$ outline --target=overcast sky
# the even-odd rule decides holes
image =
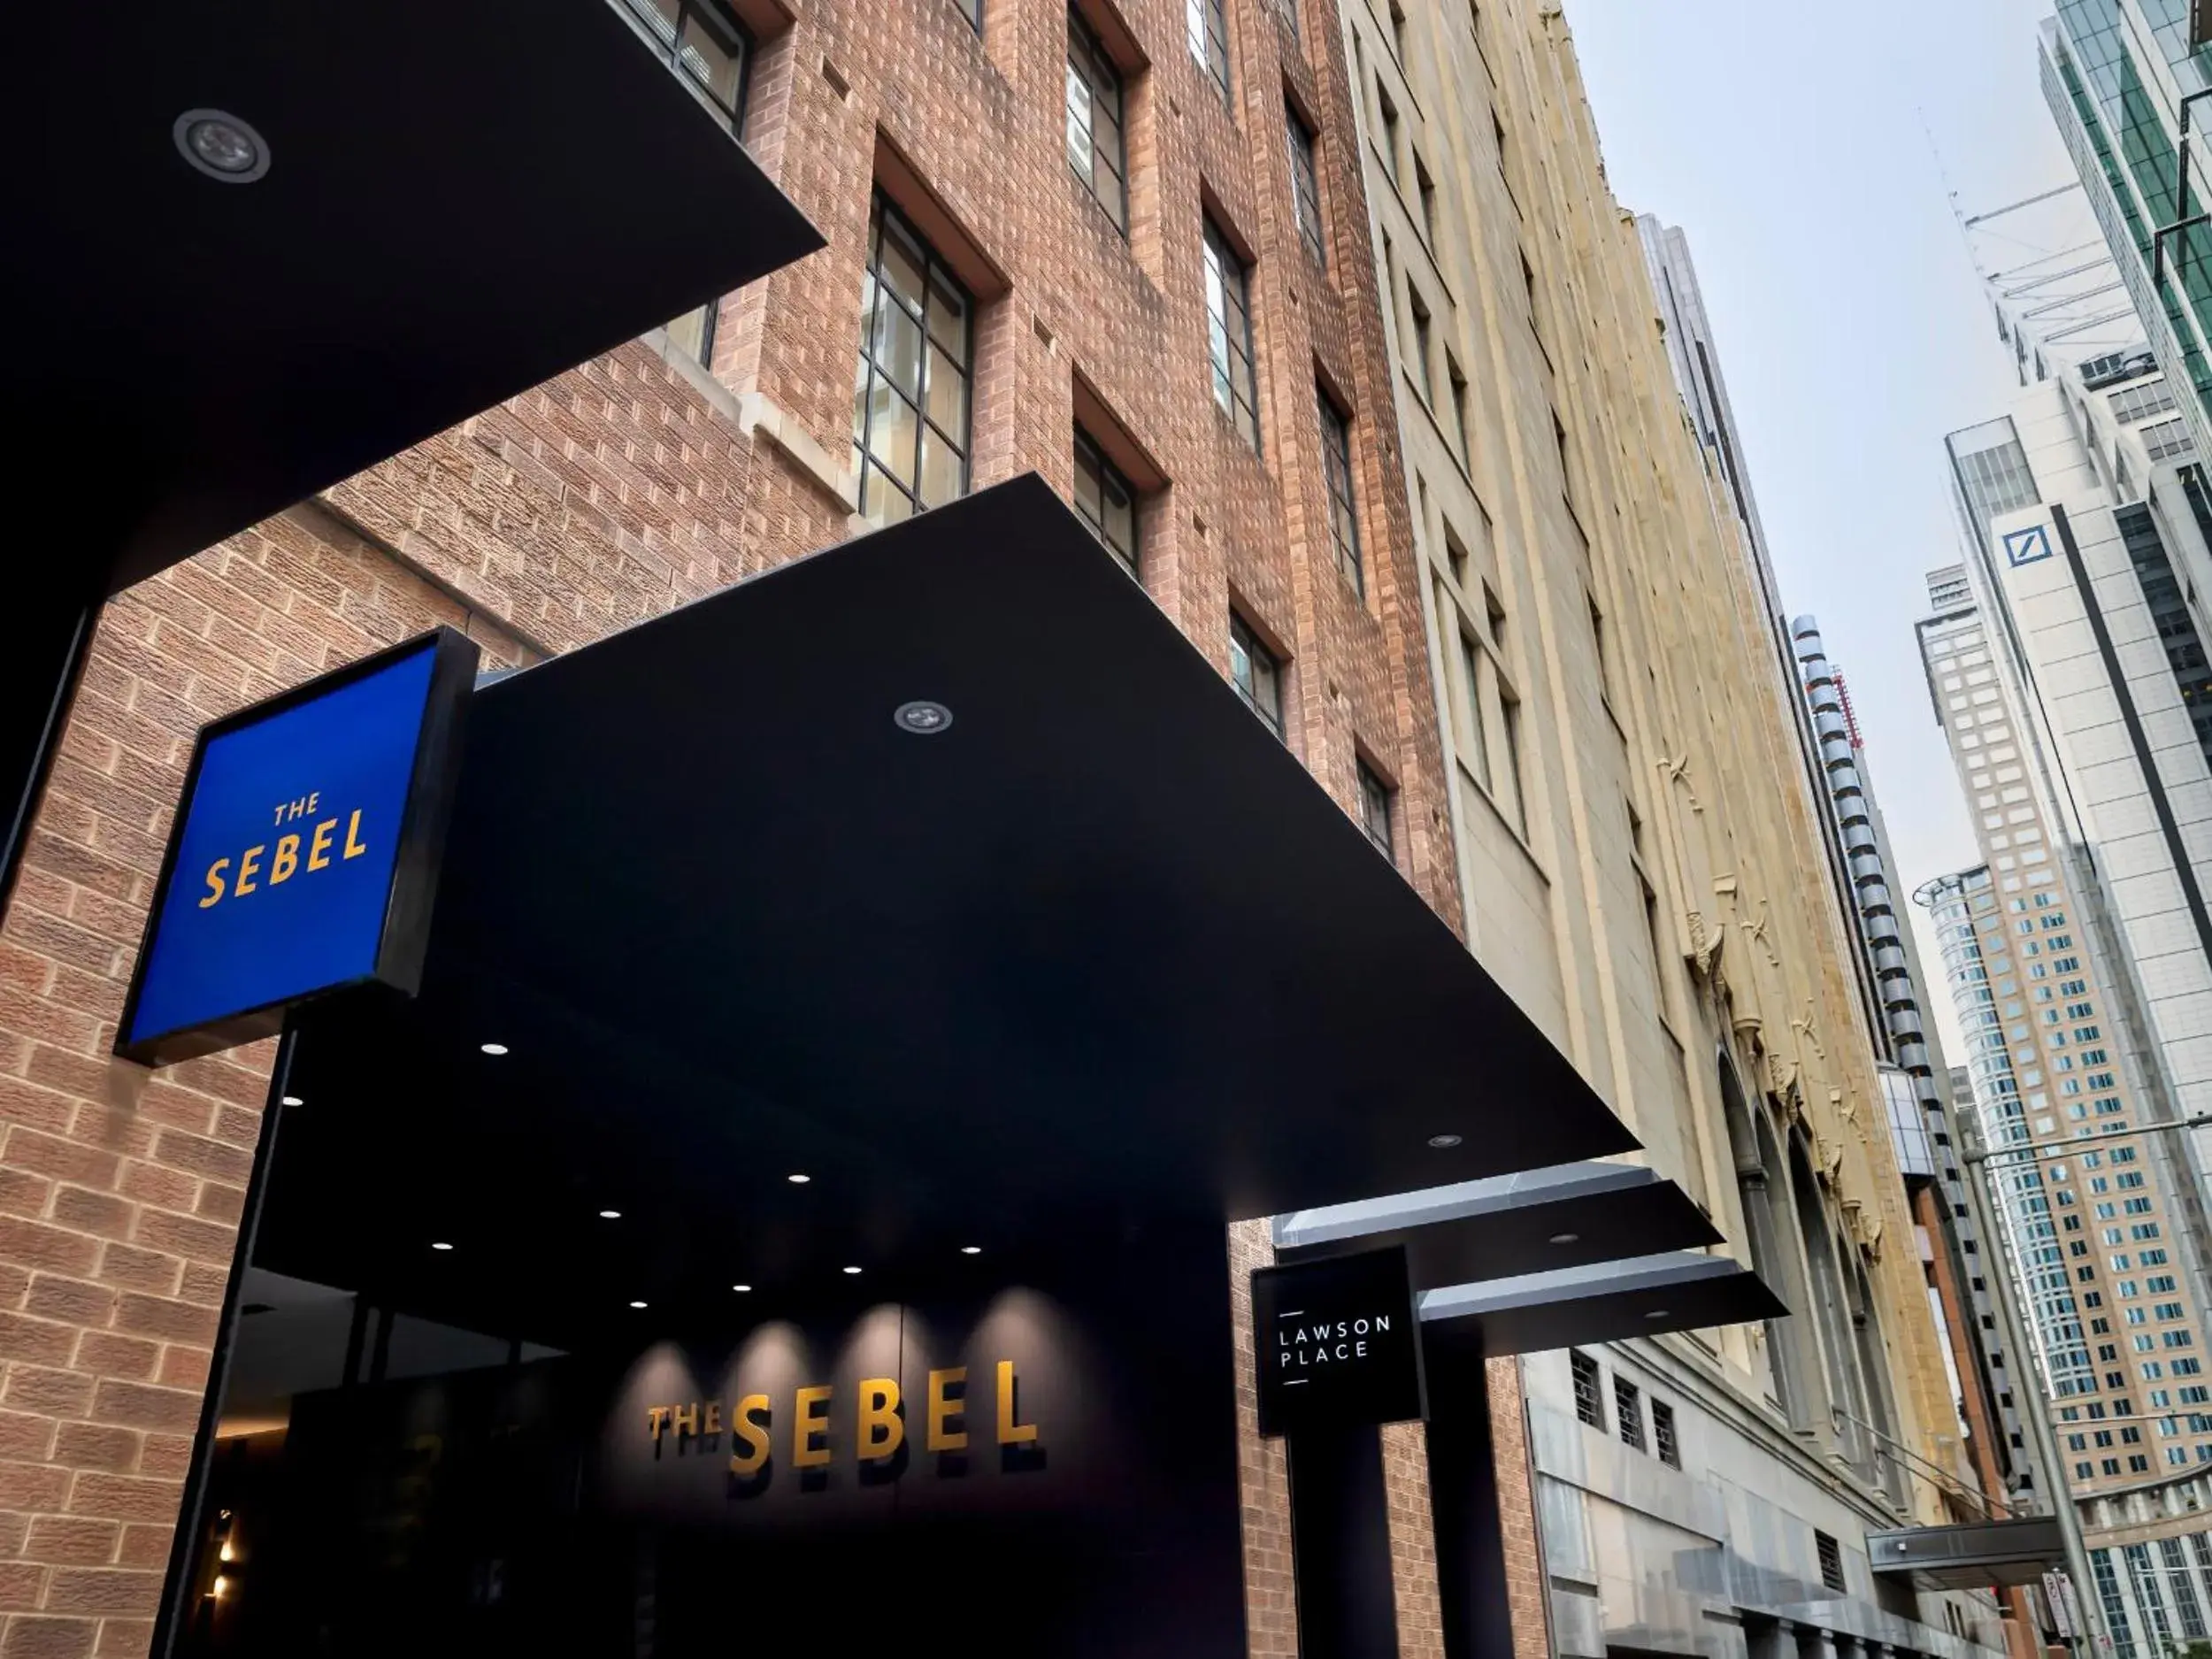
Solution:
[[[1972,215],[2074,178],[2039,88],[2034,35],[2047,0],[1875,0],[1845,8],[1787,0],[1564,0],[1615,192],[1624,204],[1685,228],[1698,270],[1786,607],[1815,615],[1848,686],[1905,887],[1975,861],[1971,830],[1918,667],[1912,625],[1926,610],[1924,572],[1959,557],[1940,441],[1945,433],[1999,414],[2016,385],[1952,206]],[[2048,213],[2017,221],[2035,245],[2016,254],[2050,250]],[[1984,234],[1981,258],[1996,269],[2008,244]],[[1955,1040],[1947,998],[1936,985],[1945,1033]]]

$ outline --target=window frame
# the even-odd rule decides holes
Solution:
[[[1232,56],[1226,0],[1185,0],[1185,34],[1187,48],[1203,75],[1215,85],[1225,104],[1233,104]]]
[[[1233,607],[1230,613],[1230,681],[1248,709],[1282,741],[1287,742],[1284,692],[1286,664],[1260,635],[1240,611]],[[1261,664],[1266,665],[1270,707],[1263,706],[1259,690]],[[1235,669],[1240,656],[1247,665],[1247,674],[1240,678]]]
[[[659,0],[627,0],[629,12],[640,22],[668,67],[728,118],[731,131],[741,138],[747,109],[757,42],[751,31],[722,0],[665,0],[676,12],[672,21]],[[738,66],[733,100],[726,103],[701,76],[683,65],[685,24],[695,16],[703,18],[708,33],[720,33],[726,45],[732,46]],[[664,25],[672,32],[664,35]]]
[[[1129,234],[1129,204],[1126,77],[1098,31],[1071,2],[1067,7],[1069,33],[1064,104],[1064,145],[1071,172],[1125,238]],[[1100,195],[1097,175],[1102,154],[1098,140],[1098,111],[1102,98],[1111,96],[1112,152],[1103,164],[1117,185],[1118,207]],[[1079,79],[1086,90],[1088,108],[1082,125],[1088,149],[1089,173],[1078,165],[1074,141],[1076,120],[1073,95]]]
[[[1328,522],[1332,545],[1340,573],[1348,580],[1356,595],[1364,598],[1364,576],[1349,420],[1317,380],[1316,387],[1317,419],[1322,450],[1324,481],[1329,506]]]
[[[1318,149],[1320,139],[1294,105],[1286,99],[1286,134],[1292,173],[1294,216],[1301,244],[1319,269],[1328,269],[1325,227],[1320,199]]]
[[[880,480],[906,503],[905,518],[945,502],[923,502],[923,450],[926,435],[933,434],[959,456],[958,488],[945,500],[958,500],[972,489],[974,408],[974,361],[977,306],[974,296],[909,216],[879,186],[872,193],[854,395],[854,424],[849,450],[858,487],[858,511],[875,525],[898,522],[872,514],[871,482]],[[891,398],[910,405],[916,424],[910,480],[902,479],[874,449],[875,389],[879,378]],[[918,331],[915,394],[910,399],[879,357],[879,312],[886,304],[896,305]],[[923,313],[916,317],[883,279],[885,248],[895,237],[920,272]],[[955,439],[929,411],[935,357],[944,358],[960,380],[960,432]],[[941,296],[957,301],[962,349],[956,360],[934,329]]]
[[[1250,291],[1251,269],[1210,213],[1202,218],[1202,264],[1208,324],[1208,358],[1213,403],[1256,454],[1263,452],[1257,406],[1256,352]],[[1236,371],[1241,364],[1240,385]]]
[[[1363,757],[1356,756],[1356,777],[1360,800],[1360,824],[1369,841],[1395,866],[1394,829],[1395,826],[1395,791]]]
[[[1641,1389],[1630,1379],[1616,1372],[1613,1380],[1616,1425],[1619,1441],[1640,1453],[1648,1450],[1641,1406]]]
[[[1073,428],[1073,465],[1079,483],[1087,467],[1096,479],[1102,510],[1096,520],[1086,508],[1079,488],[1073,493],[1073,503],[1079,516],[1103,546],[1118,558],[1133,578],[1141,578],[1141,533],[1139,517],[1139,494],[1133,483],[1118,468],[1094,438],[1079,423]],[[1109,489],[1118,489],[1128,503],[1129,543],[1125,549],[1117,545],[1110,534],[1103,509]]]
[[[1579,1349],[1571,1349],[1569,1353],[1571,1388],[1578,1420],[1602,1432],[1608,1428],[1604,1402],[1601,1370],[1595,1360]]]

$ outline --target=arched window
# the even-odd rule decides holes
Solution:
[[[1906,1473],[1896,1448],[1898,1420],[1888,1356],[1878,1310],[1863,1262],[1854,1260],[1849,1286],[1859,1363],[1866,1389],[1871,1425],[1878,1432],[1874,1450],[1878,1481],[1901,1507],[1908,1502]]]
[[[1803,1307],[1803,1286],[1797,1268],[1788,1194],[1773,1134],[1763,1111],[1754,1114],[1730,1058],[1723,1052],[1717,1065],[1747,1237],[1743,1241],[1753,1270],[1793,1310]],[[1813,1379],[1797,1322],[1786,1317],[1766,1322],[1766,1345],[1776,1396],[1793,1426],[1809,1427],[1816,1421]]]
[[[1809,1311],[1816,1318],[1832,1428],[1847,1459],[1870,1482],[1873,1478],[1871,1440],[1861,1426],[1869,1419],[1847,1304],[1843,1279],[1824,1203],[1803,1135],[1793,1133],[1789,1141],[1790,1181],[1807,1271],[1812,1285]]]

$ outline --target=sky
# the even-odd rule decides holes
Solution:
[[[1563,0],[1614,191],[1624,205],[1684,228],[1699,275],[1785,603],[1791,616],[1812,613],[1847,685],[1904,888],[1977,861],[1971,827],[1920,670],[1912,624],[1927,611],[1924,572],[1960,557],[1941,441],[1946,433],[2000,414],[2017,385],[1957,217],[2003,205],[2075,178],[2039,88],[2035,39],[2049,0],[1874,0],[1843,7],[1789,0]],[[1974,238],[1986,269],[2052,250],[2065,220],[2091,231],[2084,211],[2064,204],[2000,221]],[[1939,984],[1929,986],[1950,1054],[1959,1056],[1955,1023]],[[1925,964],[1939,974],[1924,912],[1914,907]]]

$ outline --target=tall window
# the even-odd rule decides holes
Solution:
[[[1620,1440],[1632,1448],[1641,1451],[1647,1448],[1641,1410],[1640,1389],[1625,1379],[1616,1375],[1614,1379],[1617,1425]]]
[[[887,524],[956,498],[967,490],[972,302],[898,210],[878,194],[872,207],[869,265],[864,283],[852,435],[854,467],[861,480],[860,511],[875,525]]]
[[[750,40],[745,30],[718,0],[629,0],[630,8],[659,44],[667,61],[726,114],[733,131],[741,129]]]
[[[1570,1361],[1574,1400],[1578,1418],[1585,1424],[1601,1429],[1606,1425],[1600,1385],[1600,1368],[1595,1361],[1580,1350],[1570,1350]]]
[[[1139,569],[1139,547],[1133,490],[1128,481],[1079,427],[1074,433],[1074,499],[1077,511],[1100,541],[1120,558],[1133,576]]]
[[[952,0],[979,35],[982,30],[982,18],[984,0]]]
[[[1185,0],[1187,39],[1192,56],[1227,101],[1230,92],[1229,49],[1225,0]]]
[[[1329,505],[1331,538],[1339,568],[1356,593],[1363,594],[1363,576],[1355,498],[1348,422],[1325,392],[1317,386],[1317,405]]]
[[[1433,407],[1434,400],[1432,363],[1433,334],[1432,314],[1422,298],[1417,287],[1409,281],[1407,290],[1413,328],[1412,349],[1409,353],[1416,383],[1425,402]]]
[[[1284,731],[1280,663],[1278,658],[1260,641],[1240,615],[1231,613],[1230,663],[1232,680],[1239,695],[1279,740]]]
[[[1294,110],[1286,109],[1286,136],[1294,191],[1294,215],[1301,242],[1317,264],[1326,265],[1326,257],[1318,189],[1315,135]]]
[[[1066,151],[1072,170],[1084,182],[1118,227],[1127,230],[1124,90],[1120,73],[1095,32],[1071,5],[1068,14],[1068,48],[1066,81]]]
[[[1394,842],[1393,832],[1393,790],[1363,759],[1356,762],[1360,803],[1362,826],[1372,843],[1394,864]]]
[[[1656,1455],[1662,1463],[1677,1469],[1682,1466],[1674,1412],[1671,1405],[1655,1398],[1650,1404],[1653,1434]]]
[[[1259,449],[1253,337],[1249,307],[1248,272],[1218,228],[1209,219],[1204,225],[1203,250],[1209,325],[1209,345],[1214,398],[1256,451]]]
[[[1378,116],[1377,142],[1384,161],[1386,172],[1394,187],[1400,183],[1400,155],[1401,130],[1399,111],[1387,91],[1378,78],[1375,87]]]

